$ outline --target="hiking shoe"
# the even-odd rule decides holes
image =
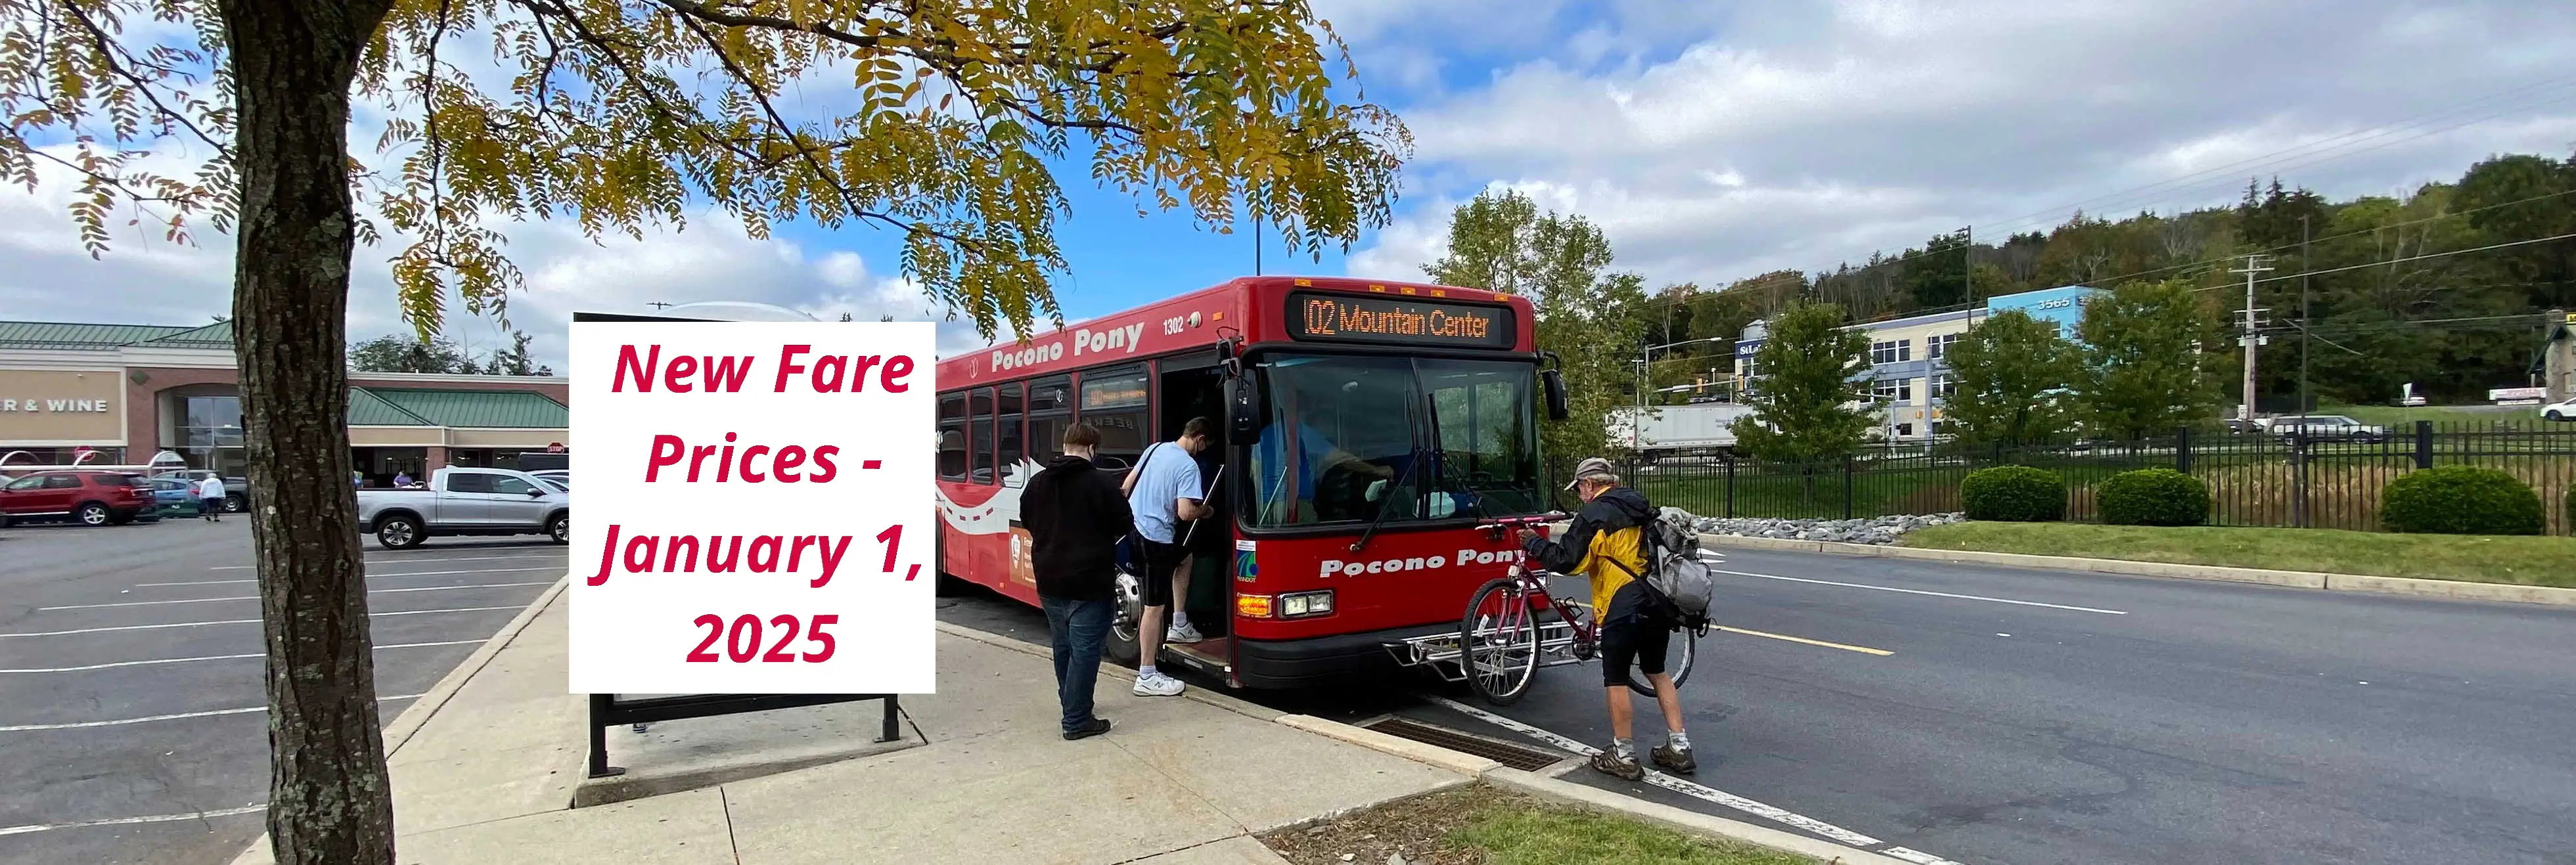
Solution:
[[[1186,689],[1183,683],[1158,671],[1152,674],[1140,675],[1135,682],[1133,693],[1138,696],[1178,696]]]
[[[1651,762],[1660,768],[1679,774],[1689,774],[1695,772],[1696,764],[1693,751],[1689,749],[1678,749],[1668,745],[1653,748],[1650,754]]]
[[[1644,769],[1632,759],[1622,758],[1612,751],[1604,751],[1594,757],[1589,764],[1593,769],[1623,780],[1633,782],[1640,781],[1644,776]]]
[[[1111,722],[1106,719],[1095,716],[1082,727],[1062,733],[1064,739],[1069,741],[1087,738],[1103,734],[1111,729]]]
[[[1203,641],[1205,637],[1191,624],[1175,624],[1167,629],[1165,642],[1175,644],[1191,644]]]

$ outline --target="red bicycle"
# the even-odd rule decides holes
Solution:
[[[1538,667],[1582,663],[1598,655],[1598,630],[1589,604],[1557,598],[1550,590],[1546,578],[1555,574],[1530,568],[1525,562],[1513,564],[1507,576],[1490,581],[1471,596],[1457,636],[1457,663],[1464,679],[1491,705],[1507,705],[1524,695]],[[1667,659],[1667,673],[1677,686],[1687,679],[1694,664],[1697,632],[1678,628],[1671,645],[1678,652]],[[1508,530],[1563,518],[1557,515],[1504,521],[1479,527],[1488,530]],[[1633,668],[1626,675],[1631,690],[1650,697],[1656,695],[1653,683]]]

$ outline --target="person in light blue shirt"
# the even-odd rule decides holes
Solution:
[[[1203,639],[1189,622],[1185,609],[1171,613],[1169,631],[1164,630],[1165,614],[1175,597],[1188,598],[1191,560],[1177,533],[1182,522],[1210,517],[1205,488],[1194,455],[1210,446],[1212,421],[1202,416],[1187,420],[1179,437],[1171,442],[1157,443],[1140,456],[1135,470],[1129,473],[1125,487],[1144,561],[1141,585],[1143,608],[1138,631],[1141,653],[1134,693],[1141,696],[1170,696],[1182,693],[1183,683],[1159,672],[1156,663],[1163,642],[1192,643]]]

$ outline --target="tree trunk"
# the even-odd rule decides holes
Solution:
[[[347,155],[350,90],[359,53],[385,14],[387,2],[328,3],[311,0],[220,0],[237,92],[239,124],[234,147],[241,187],[233,316],[251,489],[259,491],[248,513],[257,558],[265,645],[272,763],[268,827],[278,865],[390,865],[393,860],[392,812],[376,701],[366,590],[359,547],[346,420],[345,318],[354,236]]]

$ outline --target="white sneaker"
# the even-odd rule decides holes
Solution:
[[[1191,644],[1205,640],[1203,636],[1197,631],[1193,625],[1182,623],[1173,625],[1167,628],[1165,642],[1177,644]]]
[[[1184,683],[1158,671],[1149,675],[1140,675],[1135,682],[1133,693],[1138,696],[1178,696],[1184,691]]]

